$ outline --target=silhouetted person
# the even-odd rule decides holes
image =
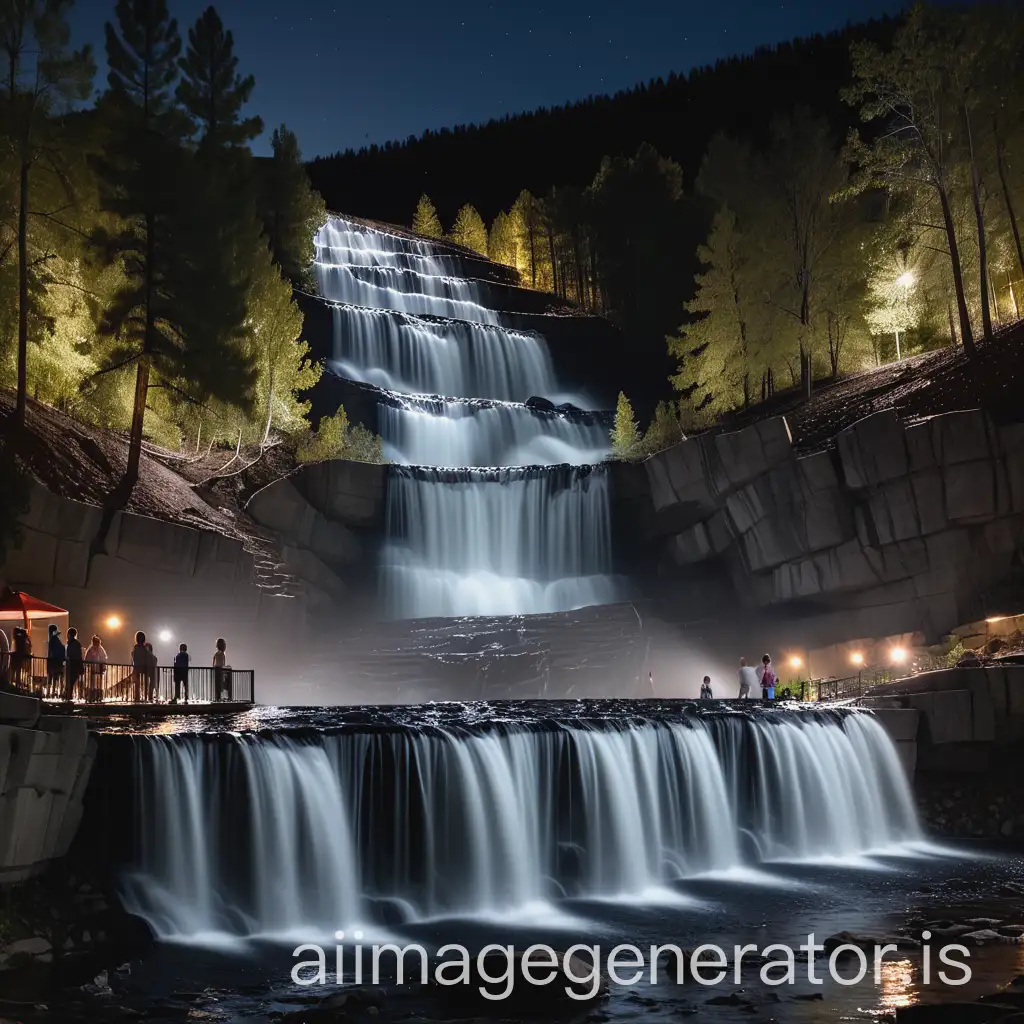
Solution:
[[[47,697],[58,697],[62,695],[63,688],[62,684],[66,654],[66,650],[57,624],[50,624],[48,632],[47,667]]]
[[[31,660],[32,648],[31,639],[25,627],[15,627],[12,632],[13,640],[13,650],[11,656],[11,671],[13,684],[17,687],[25,689],[31,689],[32,676],[31,669]]]
[[[131,682],[132,700],[139,703],[143,684],[149,667],[149,653],[146,647],[146,634],[142,631],[138,631],[135,636],[136,643],[131,652],[132,671]]]
[[[67,677],[65,695],[65,700],[69,701],[73,700],[75,688],[82,677],[84,668],[84,652],[76,628],[69,628],[67,635],[66,655],[67,661]]]
[[[86,698],[88,702],[100,702],[103,698],[103,677],[106,671],[107,653],[103,647],[101,639],[98,635],[93,635],[91,644],[85,653],[85,661],[88,673],[88,686]]]
[[[739,688],[738,699],[747,699],[750,695],[752,687],[756,687],[758,682],[757,675],[753,667],[747,665],[745,658],[741,658],[739,672]]]
[[[145,699],[149,702],[154,702],[156,694],[157,659],[151,642],[146,642],[145,646],[147,654],[147,659],[145,680],[146,684],[146,695]]]
[[[710,677],[706,675],[703,678],[700,694],[700,699],[713,699],[713,695]]]
[[[184,689],[184,702],[188,704],[189,696],[189,683],[188,679],[190,658],[187,652],[187,646],[184,642],[179,647],[179,651],[175,656],[173,664],[174,696],[172,703],[178,703],[182,686]]]
[[[4,686],[9,685],[11,678],[11,650],[7,635],[4,630],[0,629],[0,686]]]
[[[226,641],[220,637],[216,642],[216,648],[213,658],[214,680],[214,700],[219,702],[222,698],[222,692],[226,690],[228,699],[231,700],[231,687],[229,674],[226,668]]]
[[[762,692],[762,699],[767,700],[774,700],[776,678],[769,654],[764,654],[762,658],[762,665],[759,673]]]

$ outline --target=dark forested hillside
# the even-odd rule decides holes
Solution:
[[[886,40],[896,24],[888,19],[784,44],[694,70],[687,76],[671,75],[612,96],[596,96],[574,104],[517,115],[479,125],[425,132],[421,137],[316,159],[308,167],[312,183],[330,208],[394,223],[410,223],[419,195],[428,193],[446,225],[464,203],[472,203],[488,222],[524,189],[542,195],[553,185],[587,185],[604,156],[632,156],[644,141],[682,166],[686,188],[690,188],[712,135],[721,131],[753,139],[766,132],[773,116],[802,104],[826,116],[841,136],[856,119],[856,112],[841,102],[838,91],[850,78],[849,44],[856,39]]]

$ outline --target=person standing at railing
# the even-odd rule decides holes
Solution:
[[[216,640],[216,649],[213,657],[214,681],[214,692],[213,701],[220,701],[223,693],[226,689],[228,700],[231,699],[231,690],[229,674],[226,668],[226,642],[222,637]]]
[[[145,678],[145,701],[154,703],[156,695],[156,683],[158,662],[151,642],[146,642],[145,646],[147,654],[147,660]]]
[[[9,685],[11,676],[10,667],[11,662],[10,649],[10,645],[6,634],[4,630],[0,629],[0,686],[4,686]]]
[[[132,699],[136,704],[140,701],[143,686],[149,665],[149,653],[146,647],[146,634],[142,631],[138,631],[135,635],[136,642],[131,652],[132,673],[131,678],[131,689]]]
[[[713,699],[713,694],[710,677],[705,675],[702,682],[700,693],[700,699]]]
[[[48,679],[46,697],[57,698],[63,696],[63,684],[66,650],[58,626],[54,624],[50,624],[48,632],[47,674]]]
[[[87,702],[98,702],[103,700],[103,678],[106,670],[107,654],[98,635],[93,635],[90,646],[85,653],[85,662],[88,669],[88,686],[86,697]]]
[[[173,664],[174,697],[171,703],[178,703],[182,686],[184,689],[184,703],[189,703],[189,681],[188,677],[189,671],[190,657],[187,651],[187,644],[181,643],[179,647],[179,651],[175,656]]]
[[[752,687],[757,685],[757,675],[753,667],[747,665],[745,658],[741,658],[739,672],[739,688],[738,699],[745,699],[749,698]]]
[[[66,687],[64,695],[64,699],[69,702],[73,700],[75,689],[83,675],[84,665],[84,653],[76,628],[69,628],[67,635],[66,655],[67,659],[67,668]]]
[[[11,670],[12,682],[16,687],[31,689],[32,676],[31,669],[31,662],[32,648],[31,639],[24,627],[15,627],[12,632],[14,649],[11,655]]]
[[[771,659],[768,654],[764,654],[762,658],[762,664],[758,672],[762,693],[762,699],[767,700],[774,700],[775,694],[775,687],[776,677],[771,663]]]

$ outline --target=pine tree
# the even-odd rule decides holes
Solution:
[[[273,154],[264,183],[261,200],[261,215],[274,259],[285,276],[298,286],[309,286],[314,255],[314,235],[327,218],[322,197],[311,188],[301,156],[297,138],[286,126],[282,125],[273,132],[271,143]]]
[[[0,4],[0,56],[5,64],[6,93],[3,114],[4,133],[17,162],[18,337],[16,423],[23,426],[26,412],[29,323],[33,294],[44,288],[44,279],[38,270],[46,261],[45,255],[30,262],[30,194],[33,172],[37,167],[67,186],[65,151],[67,140],[61,121],[55,116],[59,103],[86,99],[90,93],[95,69],[90,46],[72,53],[68,48],[70,0],[6,0]]]
[[[126,278],[102,316],[101,332],[119,342],[109,353],[110,367],[136,365],[136,382],[126,472],[114,501],[126,501],[137,480],[151,372],[156,374],[160,387],[198,402],[211,398],[243,404],[251,384],[252,370],[238,344],[247,282],[232,265],[231,254],[218,244],[216,199],[205,190],[205,179],[182,144],[189,130],[188,120],[173,103],[180,38],[163,0],[117,0],[118,28],[106,24],[109,91],[103,102],[110,129],[105,154],[97,162],[102,210],[118,218],[119,230],[98,227],[91,238],[105,264],[123,263]]]
[[[250,99],[255,83],[254,76],[240,77],[237,73],[238,60],[233,51],[233,34],[225,29],[215,9],[211,6],[206,9],[189,31],[189,44],[184,57],[178,62],[182,77],[177,88],[178,101],[189,115],[202,144],[217,147],[241,147],[261,134],[264,124],[259,117],[242,118],[241,111]]]
[[[487,229],[480,215],[472,205],[466,204],[458,212],[449,236],[452,241],[481,255],[486,256],[488,249]]]
[[[682,326],[679,335],[668,339],[669,353],[679,360],[679,369],[671,382],[683,395],[687,405],[695,411],[719,412],[749,402],[751,373],[755,372],[754,354],[751,350],[752,321],[755,313],[746,285],[746,260],[735,214],[727,207],[722,207],[715,216],[707,242],[698,248],[698,259],[708,268],[696,276],[697,291],[694,299],[687,303],[686,310],[694,319]]]
[[[641,439],[641,436],[631,403],[622,391],[618,395],[614,425],[611,435],[611,440],[613,452],[618,458],[629,458]]]
[[[442,238],[444,233],[434,205],[427,195],[423,194],[418,201],[412,224],[412,231],[417,234],[432,238]]]

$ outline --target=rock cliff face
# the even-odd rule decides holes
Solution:
[[[97,748],[85,720],[41,714],[41,700],[0,692],[0,883],[21,881],[41,872],[50,861],[66,853],[78,827],[82,814],[82,801]]]
[[[839,433],[832,448],[807,455],[794,452],[785,417],[774,417],[734,432],[695,436],[638,464],[617,464],[614,471],[618,533],[654,553],[662,589],[683,586],[703,565],[723,568],[732,579],[737,600],[748,609],[777,609],[813,625],[814,640],[821,643],[918,631],[935,640],[959,623],[978,616],[982,599],[1008,580],[1012,556],[1024,549],[1024,424],[996,427],[978,410],[952,412],[907,424],[889,409],[857,421]]]
[[[94,630],[102,636],[111,661],[126,661],[135,629],[172,631],[174,645],[184,640],[202,663],[218,635],[227,638],[231,650],[260,676],[277,665],[278,655],[294,660],[294,649],[313,631],[320,615],[346,601],[365,603],[361,587],[368,563],[375,563],[375,544],[369,538],[383,514],[384,467],[341,462],[307,467],[257,493],[250,502],[250,517],[271,531],[271,545],[248,551],[243,540],[127,512],[105,517],[103,509],[55,494],[34,484],[30,509],[22,521],[22,541],[0,566],[0,580],[70,610],[70,621],[86,639]],[[125,622],[121,633],[112,633],[104,622],[114,612]],[[163,659],[173,653],[166,645],[156,653]]]

